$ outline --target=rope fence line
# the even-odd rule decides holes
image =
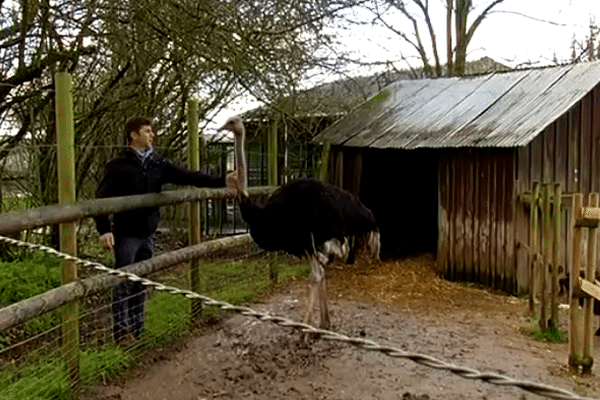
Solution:
[[[481,372],[474,369],[445,362],[428,355],[407,352],[401,349],[390,346],[383,346],[373,341],[356,337],[351,337],[335,332],[318,328],[283,317],[275,316],[243,306],[236,306],[223,301],[219,301],[195,292],[163,284],[126,272],[109,268],[99,263],[81,259],[42,245],[29,243],[6,237],[0,236],[0,241],[12,245],[40,251],[63,260],[72,261],[79,265],[101,271],[105,273],[153,287],[156,290],[184,296],[191,299],[200,299],[205,305],[218,307],[224,310],[237,312],[249,317],[254,317],[265,322],[271,322],[279,326],[293,328],[306,334],[310,334],[325,340],[335,341],[350,344],[366,350],[379,352],[390,357],[407,359],[421,365],[440,370],[446,370],[465,379],[479,380],[499,386],[513,386],[538,395],[559,400],[593,400],[593,398],[583,397],[563,389],[528,381],[518,380],[498,374]]]

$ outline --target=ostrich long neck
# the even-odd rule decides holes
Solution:
[[[247,188],[247,168],[244,148],[245,136],[245,129],[242,124],[240,129],[235,133],[234,138],[234,147],[236,170],[237,174],[238,190],[240,194],[244,197],[248,197]]]

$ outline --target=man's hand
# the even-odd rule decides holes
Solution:
[[[102,246],[105,250],[111,250],[114,248],[115,242],[114,236],[112,232],[109,232],[102,235],[101,235],[99,239]]]
[[[237,196],[238,192],[238,185],[237,172],[234,171],[226,176],[226,197],[229,198],[234,198]]]

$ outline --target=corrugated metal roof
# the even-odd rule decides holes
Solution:
[[[321,142],[328,140],[334,145],[357,147],[391,148],[490,147],[514,147],[526,145],[547,127],[580,100],[600,82],[600,62],[594,62],[539,69],[523,70],[480,76],[397,81],[364,103],[351,113],[315,137],[314,141]]]

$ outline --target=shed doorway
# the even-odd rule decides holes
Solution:
[[[435,253],[437,249],[438,231],[438,155],[435,150],[427,149],[406,150],[388,149],[382,150],[366,149],[363,155],[360,197],[364,204],[373,211],[381,231],[382,249],[382,257],[389,258],[409,256],[424,253]]]

